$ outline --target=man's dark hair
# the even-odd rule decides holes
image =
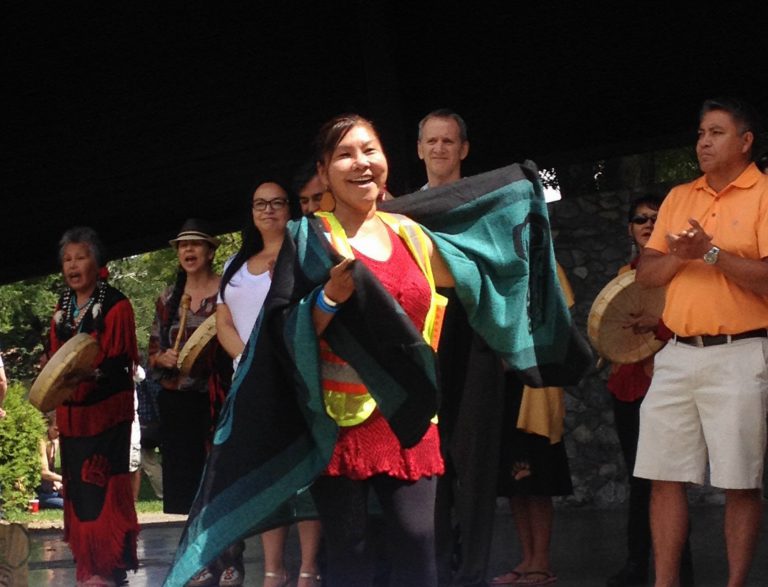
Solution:
[[[628,213],[627,222],[631,223],[632,219],[637,213],[638,208],[644,205],[654,210],[658,211],[663,200],[659,197],[654,195],[645,195],[636,198],[630,202]]]
[[[750,156],[752,161],[757,161],[764,155],[763,151],[765,147],[764,129],[761,117],[758,111],[753,107],[742,99],[730,97],[722,97],[724,98],[709,99],[704,101],[700,110],[699,121],[709,112],[719,110],[729,113],[739,127],[742,133],[748,132],[752,132],[754,138]]]
[[[461,116],[455,112],[449,109],[444,108],[435,110],[429,113],[419,122],[418,129],[418,141],[422,139],[424,125],[430,118],[449,118],[454,120],[457,124],[459,128],[459,137],[461,142],[464,143],[468,141],[467,125]]]
[[[291,180],[290,186],[290,190],[297,198],[299,193],[304,187],[317,173],[317,163],[313,158],[304,162],[297,170]]]

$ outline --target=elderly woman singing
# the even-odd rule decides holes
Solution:
[[[125,580],[127,569],[137,569],[136,541],[139,529],[135,512],[128,465],[131,428],[134,415],[133,390],[133,370],[138,358],[133,310],[129,301],[123,294],[108,284],[103,247],[95,231],[85,226],[65,231],[60,243],[60,259],[66,287],[56,307],[51,330],[51,351],[55,351],[77,333],[88,333],[97,340],[100,348],[96,361],[97,377],[80,383],[70,398],[57,408],[56,420],[60,434],[61,462],[65,500],[64,509],[65,537],[75,558],[77,586],[113,586]]]

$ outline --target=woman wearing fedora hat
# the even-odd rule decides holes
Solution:
[[[178,352],[177,341],[185,341],[203,321],[215,312],[220,278],[214,271],[212,265],[216,249],[220,243],[204,220],[188,219],[170,244],[176,249],[179,265],[176,282],[162,293],[156,303],[156,312],[148,348],[150,375],[163,386],[157,397],[161,423],[161,447],[163,462],[164,512],[184,514],[188,513],[195,495],[206,459],[213,418],[213,408],[223,396],[223,389],[212,365],[209,373],[182,378],[177,368]],[[182,296],[188,296],[188,306],[182,303]]]

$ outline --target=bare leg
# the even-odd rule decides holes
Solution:
[[[729,567],[729,578],[728,587],[740,587],[745,585],[757,542],[761,523],[763,505],[759,488],[746,490],[726,490],[726,499],[724,529]]]
[[[130,472],[130,477],[132,490],[133,494],[134,502],[138,500],[140,490],[141,482],[141,470],[140,468],[135,471]]]
[[[319,586],[320,582],[316,579],[319,574],[318,560],[317,560],[322,532],[321,523],[315,520],[308,520],[297,523],[299,535],[301,552],[301,564],[300,573],[307,574],[311,576],[300,576],[297,582],[297,587],[314,587]]]
[[[540,571],[550,571],[550,561],[549,557],[553,518],[553,508],[551,496],[532,496],[527,498],[528,502],[529,518],[529,522],[531,530],[533,550],[529,565],[529,570]]]
[[[263,532],[261,538],[264,552],[265,568],[265,573],[270,573],[270,576],[265,576],[264,583],[264,587],[275,587],[284,585],[287,581],[287,572],[285,568],[283,556],[285,543],[288,532],[288,525]]]
[[[688,531],[688,510],[687,495],[685,485],[679,482],[661,481],[654,480],[652,484],[651,503],[651,527],[653,543],[656,578],[655,587],[677,587],[681,555]]]
[[[149,479],[154,492],[158,498],[162,500],[163,493],[162,480],[162,467],[159,458],[159,453],[154,449],[147,449],[141,448],[141,464],[140,468],[144,471]]]
[[[534,537],[531,517],[530,502],[530,498],[526,497],[517,496],[509,498],[510,505],[521,546],[522,552],[522,560],[513,570],[522,573],[530,570],[534,570],[532,564],[534,557]]]

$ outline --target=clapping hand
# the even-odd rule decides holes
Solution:
[[[668,234],[666,238],[671,254],[685,260],[699,259],[712,248],[711,242],[712,236],[707,234],[699,223],[694,218],[689,219],[690,227],[677,234]]]

